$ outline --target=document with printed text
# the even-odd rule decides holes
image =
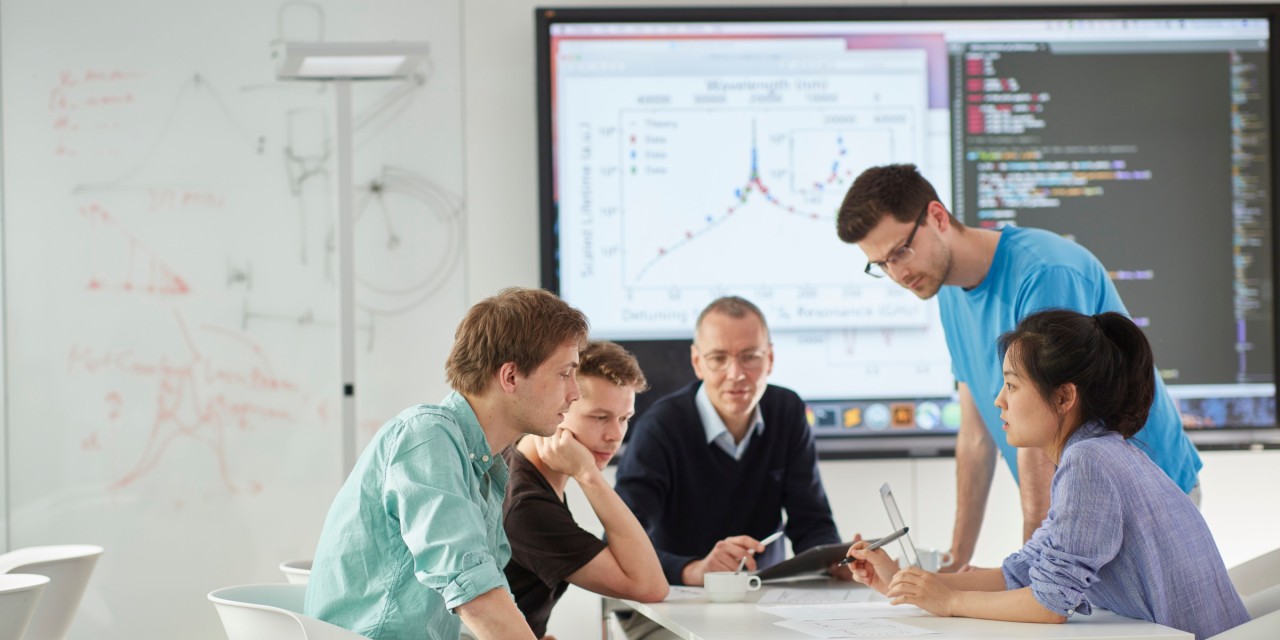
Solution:
[[[761,605],[796,605],[829,604],[852,602],[866,602],[871,596],[871,590],[866,588],[844,589],[831,589],[771,588],[764,593],[757,603]]]

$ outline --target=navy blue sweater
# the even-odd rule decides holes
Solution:
[[[683,584],[681,573],[687,563],[705,557],[720,539],[745,533],[759,540],[782,527],[782,511],[787,511],[786,533],[796,554],[817,545],[840,541],[818,470],[814,439],[806,420],[804,403],[795,392],[769,384],[760,402],[765,429],[753,436],[740,462],[707,440],[694,399],[701,382],[696,382],[657,401],[638,420],[618,467],[616,490],[649,534],[670,584]],[[783,560],[784,544],[778,540],[756,558],[760,569]]]

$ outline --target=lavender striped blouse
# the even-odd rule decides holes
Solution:
[[[1146,620],[1194,633],[1197,638],[1207,638],[1250,620],[1229,578],[1211,533],[1195,505],[1148,456],[1118,434],[1088,423],[1070,437],[1051,485],[1051,503],[1047,518],[1023,548],[1007,558],[1002,567],[1009,590],[1030,586],[1037,601],[1050,610],[1064,616],[1090,613],[1094,605],[1127,617]]]

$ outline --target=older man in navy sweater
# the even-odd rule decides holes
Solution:
[[[619,464],[616,490],[648,532],[670,584],[702,585],[705,572],[735,570],[744,556],[750,569],[766,567],[783,560],[784,544],[778,540],[766,548],[758,541],[782,528],[782,512],[787,512],[785,531],[797,553],[820,544],[841,542],[818,471],[814,440],[806,420],[804,403],[794,391],[766,384],[774,360],[766,321],[757,306],[739,297],[723,297],[711,303],[698,318],[690,357],[699,381],[659,400],[634,424],[632,437]]]

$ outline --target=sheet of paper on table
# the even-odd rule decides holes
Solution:
[[[794,605],[774,605],[756,606],[760,610],[769,614],[793,620],[857,620],[866,619],[929,616],[927,612],[913,605],[894,605],[881,601],[879,602],[850,602],[834,604]]]
[[[850,602],[866,602],[871,596],[871,589],[811,589],[784,588],[773,588],[765,592],[757,604],[793,605],[830,604]]]
[[[868,638],[908,636],[934,634],[938,632],[891,620],[883,619],[865,619],[858,620],[807,621],[793,620],[777,622],[775,625],[799,631],[818,638]]]
[[[707,599],[706,590],[700,587],[676,586],[670,586],[668,596],[662,602],[672,602],[690,600]]]

